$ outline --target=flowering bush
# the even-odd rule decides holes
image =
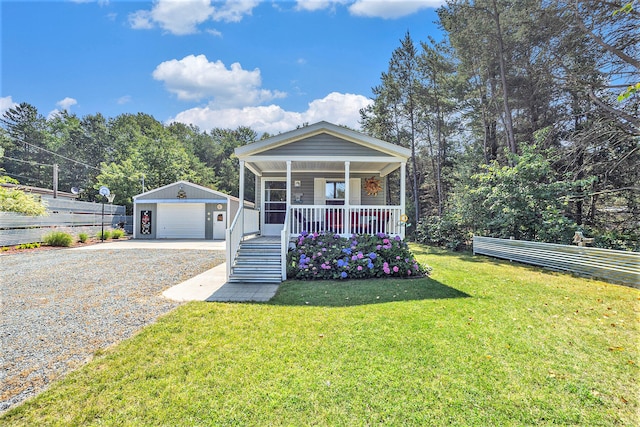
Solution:
[[[430,269],[419,264],[409,250],[407,244],[398,237],[391,237],[383,233],[379,233],[375,235],[353,235],[349,238],[327,233],[323,234],[303,232],[297,239],[288,253],[287,260],[287,276],[291,279],[358,279],[382,277],[419,277],[427,275]]]

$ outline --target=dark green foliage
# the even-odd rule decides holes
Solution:
[[[72,245],[73,239],[72,235],[68,234],[68,233],[56,231],[45,235],[43,239],[44,243],[50,246],[63,247],[68,247]]]
[[[431,216],[426,218],[418,224],[416,238],[417,241],[425,244],[446,248],[455,251],[464,250],[470,246],[473,235],[461,225],[460,217],[452,212],[448,212],[441,216]]]

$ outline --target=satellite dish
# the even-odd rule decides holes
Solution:
[[[78,187],[72,187],[71,189],[71,193],[75,195],[79,194],[80,191]]]
[[[99,190],[99,194],[104,196],[106,197],[110,195],[110,190],[105,186],[101,186]]]

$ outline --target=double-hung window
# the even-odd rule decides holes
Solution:
[[[345,201],[345,181],[326,181],[325,188],[325,197],[326,205],[344,205]]]

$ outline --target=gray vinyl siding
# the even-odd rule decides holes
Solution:
[[[163,189],[158,189],[157,191],[153,191],[148,194],[136,197],[137,202],[143,201],[146,199],[152,200],[159,199],[177,199],[180,188],[180,185],[176,184]],[[187,185],[182,185],[182,189],[186,194],[186,199],[222,199],[224,196],[218,196],[201,188],[194,187]]]
[[[303,193],[303,200],[301,204],[302,205],[314,205],[314,178],[321,177],[314,173],[292,173],[292,182],[291,193],[293,201],[296,193]],[[371,174],[350,174],[350,178],[361,178],[361,205],[386,205],[386,197],[387,177],[382,178],[376,176],[381,182],[383,189],[377,196],[369,196],[364,189],[364,183],[366,179],[371,177]],[[334,173],[321,176],[327,180],[344,181],[344,174]],[[261,207],[261,201],[260,186],[256,192],[256,207]],[[283,175],[267,175],[269,176],[257,177],[256,182],[260,185],[260,180],[269,179],[269,177],[280,177]],[[301,186],[296,188],[293,184],[296,180],[300,181]],[[294,202],[292,205],[301,205]]]
[[[294,142],[262,152],[260,155],[271,156],[308,156],[310,152],[317,156],[327,155],[328,156],[378,156],[385,156],[386,154],[362,145],[347,141],[328,134],[320,134],[298,141]]]

